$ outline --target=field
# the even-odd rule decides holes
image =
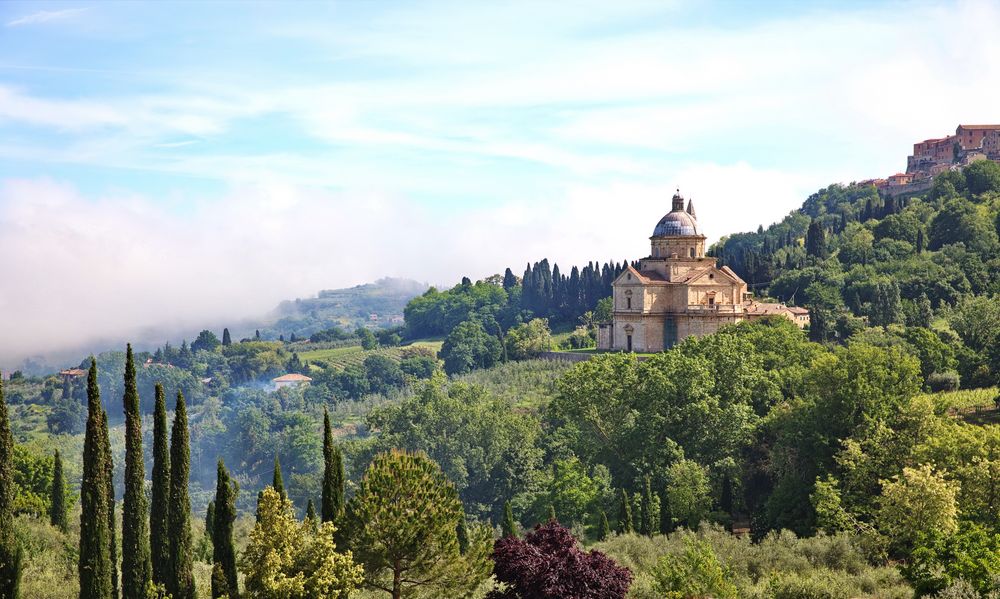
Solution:
[[[951,411],[956,413],[979,406],[994,407],[994,400],[999,390],[995,387],[982,389],[974,389],[935,393],[925,395],[933,400],[936,412],[943,413]]]
[[[304,361],[342,370],[352,365],[360,365],[368,355],[377,354],[385,355],[398,361],[403,351],[409,347],[424,347],[436,353],[440,350],[443,342],[439,340],[423,340],[399,347],[380,348],[366,351],[360,346],[340,347],[299,352],[299,358]]]

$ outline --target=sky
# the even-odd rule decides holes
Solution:
[[[903,169],[913,141],[950,134],[959,123],[1000,122],[1000,2],[683,2],[677,1],[383,2],[338,3],[160,2],[1,2],[0,11],[0,367],[99,339],[123,339],[153,327],[190,329],[262,314],[282,300],[396,275],[448,287],[465,275],[476,279],[546,257],[562,265],[640,258],[648,253],[648,238],[676,188],[694,201],[701,225],[710,240],[779,220],[814,191],[833,183],[883,177]]]

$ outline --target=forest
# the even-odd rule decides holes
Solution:
[[[809,307],[813,324],[805,332],[779,316],[741,323],[654,355],[593,352],[593,325],[608,319],[610,283],[625,263],[587,266],[564,275],[544,259],[525,269],[418,295],[407,304],[402,329],[315,330],[308,338],[240,339],[205,331],[193,342],[144,352],[108,352],[80,361],[85,375],[13,376],[0,390],[0,595],[16,597],[488,597],[492,598],[899,597],[991,597],[1000,591],[1000,418],[997,406],[1000,316],[992,270],[1000,263],[1000,165],[981,162],[942,175],[922,197],[882,198],[870,185],[830,186],[777,225],[721,239],[711,252],[746,279],[757,295]],[[310,383],[276,388],[270,379],[289,372],[309,377]],[[538,359],[559,350],[587,353],[585,362]]]

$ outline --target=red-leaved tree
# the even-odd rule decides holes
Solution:
[[[493,591],[487,599],[623,599],[632,581],[632,575],[628,568],[619,565],[606,555],[595,550],[588,552],[581,551],[569,530],[552,520],[547,523],[538,525],[522,539],[512,536],[505,537],[495,542],[493,556],[495,577],[508,585],[505,591]]]

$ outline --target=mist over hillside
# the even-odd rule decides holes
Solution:
[[[220,318],[189,323],[177,322],[139,328],[127,335],[106,335],[89,339],[84,342],[27,354],[14,347],[5,347],[0,359],[0,371],[7,373],[13,370],[20,370],[29,375],[50,373],[69,366],[76,366],[84,356],[122,347],[128,341],[139,351],[151,351],[167,342],[178,345],[184,340],[192,341],[202,329],[208,329],[220,334],[223,328],[228,328],[236,339],[253,337],[258,330],[264,339],[278,339],[280,335],[306,337],[312,333],[333,326],[351,329],[361,326],[390,326],[401,318],[407,301],[427,290],[428,284],[401,278],[383,278],[374,282],[341,289],[321,289],[315,296],[284,301],[265,314],[255,317],[235,318],[231,321]]]

